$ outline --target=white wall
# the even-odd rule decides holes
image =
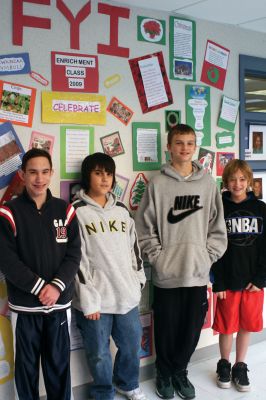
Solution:
[[[24,13],[51,19],[51,30],[24,28],[23,46],[13,46],[12,41],[12,0],[1,0],[0,15],[0,54],[7,54],[23,52],[29,52],[32,70],[36,71],[42,75],[51,82],[51,73],[50,52],[54,50],[97,55],[97,43],[109,44],[109,17],[98,13],[98,0],[91,0],[91,15],[81,24],[80,33],[80,50],[70,49],[69,23],[56,7],[56,1],[52,0],[50,6],[24,3]],[[217,151],[215,144],[215,134],[221,129],[217,127],[217,122],[222,94],[238,100],[238,54],[244,54],[262,57],[266,57],[266,35],[225,25],[197,20],[196,24],[197,40],[197,84],[199,82],[207,38],[231,50],[230,51],[228,70],[223,93],[217,89],[211,88],[211,112],[212,150]],[[136,8],[131,8],[129,21],[121,18],[119,22],[119,45],[130,48],[130,58],[137,57],[159,51],[163,52],[165,64],[168,72],[168,26],[169,14],[162,12]],[[146,114],[142,113],[127,59],[99,54],[99,93],[106,96],[108,104],[112,96],[116,96],[134,111],[132,122],[150,121],[161,123],[162,155],[163,162],[166,142],[166,135],[164,129],[164,108]],[[35,130],[56,136],[53,157],[55,172],[51,188],[55,196],[60,196],[59,186],[60,178],[60,142],[59,138],[60,126],[56,124],[42,124],[41,119],[41,90],[51,90],[50,84],[46,89],[26,75],[3,76],[2,79],[27,85],[37,89],[36,105],[32,128],[13,125],[26,151],[28,149],[31,131]],[[131,124],[126,127],[107,112],[107,126],[95,126],[95,151],[102,151],[100,137],[118,130],[120,134],[125,150],[125,154],[115,157],[118,173],[130,178],[130,188],[137,174],[132,168],[132,145]],[[167,32],[167,41],[165,46],[144,42],[137,41],[137,15],[153,17],[166,20]],[[87,370],[84,356],[81,351],[72,352],[72,377],[74,386],[81,384],[87,380]],[[168,109],[181,109],[182,120],[185,124],[185,82],[177,81],[170,81],[174,102]],[[217,342],[217,336],[213,336],[211,329],[203,331],[200,342],[199,347],[207,346]],[[116,73],[120,74],[122,78],[120,83],[108,89],[104,88],[103,80]],[[88,0],[65,0],[65,4],[69,5],[74,15]],[[238,154],[238,123],[237,121],[235,147],[227,150],[234,151]],[[142,361],[142,365],[154,361],[151,359]],[[128,205],[129,189],[124,202]],[[155,172],[144,172],[148,178]],[[111,0],[107,3],[116,6]],[[0,388],[0,396],[2,399],[1,391],[4,387]],[[3,397],[8,400],[7,394]],[[0,196],[4,193],[1,189]]]

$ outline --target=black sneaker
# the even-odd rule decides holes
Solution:
[[[243,362],[238,362],[233,366],[232,371],[232,379],[238,391],[243,392],[249,391],[250,389],[250,384],[247,373],[249,371],[246,364]]]
[[[156,393],[160,398],[165,399],[173,399],[174,397],[174,390],[171,379],[170,377],[163,377],[159,371],[157,371],[156,380]]]
[[[179,371],[175,372],[172,378],[173,385],[174,389],[179,396],[183,399],[191,399],[195,398],[195,389],[193,385],[189,380],[187,376],[188,372],[186,369]]]
[[[220,359],[218,363],[217,364],[217,371],[216,369],[217,377],[217,385],[219,388],[226,389],[231,387],[231,363],[230,363],[225,359]]]

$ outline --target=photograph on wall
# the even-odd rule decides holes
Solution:
[[[142,110],[143,113],[145,113],[156,110],[160,108],[165,107],[173,103],[173,99],[169,82],[166,71],[162,52],[155,53],[129,60],[130,67]]]
[[[195,130],[197,141],[198,146],[211,146],[211,119],[210,96],[210,88],[206,86],[200,85],[186,85],[185,89],[186,103],[186,123],[191,126]]]
[[[133,115],[133,111],[119,100],[115,97],[113,97],[110,102],[107,108],[108,113],[109,112],[121,122],[125,125],[128,125]]]
[[[239,101],[232,99],[226,96],[223,96],[222,102],[221,109],[217,125],[220,127],[229,131],[234,131],[240,103]]]
[[[211,150],[200,147],[198,157],[199,162],[202,164],[204,172],[207,173],[212,174],[212,172],[214,164],[215,156],[215,152],[211,151]]]
[[[124,176],[120,175],[121,174],[116,174],[115,176],[115,180],[116,182],[114,187],[112,191],[116,196],[118,200],[123,201],[128,187],[129,181],[129,179]]]
[[[31,72],[31,68],[30,64],[29,53],[18,53],[14,54],[0,55],[0,75],[10,75],[23,74],[27,74]]]
[[[235,157],[235,153],[233,152],[217,152],[216,155],[216,175],[218,176],[222,176],[225,166],[227,165],[229,161],[233,160]]]
[[[20,168],[24,151],[19,139],[10,121],[0,125],[0,189],[1,189],[9,184],[15,174]]]
[[[253,179],[252,189],[256,198],[259,199],[263,199],[263,186],[262,177],[258,177]]]
[[[249,128],[249,132],[248,141],[249,145],[248,149],[245,149],[245,160],[255,161],[258,160],[265,160],[266,158],[266,125],[250,125]]]
[[[153,337],[152,333],[153,327],[152,321],[153,321],[152,315],[152,311],[147,313],[143,314],[140,315],[140,319],[142,328],[142,336],[141,343],[140,358],[144,358],[148,357],[152,355],[153,341]]]
[[[204,59],[201,76],[201,81],[205,83],[218,89],[223,90],[225,81],[228,63],[230,51],[226,48],[212,41],[208,40],[206,46],[205,54]]]
[[[181,123],[181,111],[177,110],[165,110],[165,131],[168,132],[170,132],[168,131],[176,126],[176,125]]]
[[[98,60],[98,56],[84,54],[60,52],[52,51],[51,54],[52,78],[52,91],[77,92],[98,93],[99,81]]]
[[[0,121],[9,121],[14,124],[32,127],[32,122],[34,110],[36,93],[36,89],[26,86],[9,82],[1,81],[0,79]]]
[[[106,125],[106,100],[105,96],[94,94],[76,93],[54,92],[42,91],[42,123],[73,123],[83,125],[89,124],[98,125]]]
[[[112,157],[125,153],[121,140],[120,136],[118,131],[115,132],[100,138],[102,146],[104,153]]]
[[[64,200],[68,203],[72,203],[75,199],[76,194],[81,188],[81,184],[79,180],[65,180],[60,182],[60,198]]]
[[[160,123],[156,122],[143,122],[139,123],[135,122],[137,123],[132,123],[132,130],[133,152],[133,170],[135,171],[156,170],[160,169],[161,163],[161,142]]]
[[[55,138],[54,136],[45,134],[40,132],[34,131],[32,131],[29,147],[29,149],[33,148],[37,148],[45,150],[50,153],[51,156],[52,154],[54,143]]]
[[[80,127],[74,126],[61,126],[60,131],[60,148],[61,152],[60,157],[60,177],[63,179],[76,179],[80,178],[81,164],[84,158],[88,155],[94,153],[94,128],[84,126]]]
[[[143,41],[150,42],[158,44],[165,45],[166,39],[166,35],[165,31],[166,29],[166,25],[164,20],[160,20],[143,16],[137,16],[137,38],[139,41]]]
[[[169,72],[170,79],[192,81],[196,81],[196,26],[195,21],[187,19],[170,16],[169,23],[169,58],[170,74]]]

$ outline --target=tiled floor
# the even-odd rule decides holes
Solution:
[[[252,387],[250,392],[246,393],[240,393],[233,386],[229,389],[219,389],[216,384],[216,374],[215,374],[217,359],[210,359],[198,362],[192,363],[189,368],[189,377],[196,389],[196,400],[256,400],[266,400],[266,340],[257,344],[250,346],[247,358],[248,368],[250,369],[249,376]],[[154,391],[154,384],[153,380],[152,380],[141,383],[141,388],[146,393],[148,400],[159,400]],[[120,400],[125,399],[121,396],[117,395],[115,399]],[[231,362],[234,362],[234,355],[232,352]],[[174,399],[180,399],[177,395]]]

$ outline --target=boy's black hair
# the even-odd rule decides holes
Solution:
[[[184,135],[189,134],[193,134],[195,137],[195,141],[196,139],[196,135],[194,130],[191,126],[184,124],[177,124],[177,125],[170,129],[168,133],[167,141],[168,145],[171,145],[173,137],[177,134]]]
[[[25,173],[28,161],[33,158],[40,157],[46,157],[50,165],[51,170],[52,168],[52,162],[51,155],[45,150],[43,149],[33,148],[29,150],[23,155],[22,161],[21,168]]]
[[[116,182],[115,179],[115,173],[116,167],[113,158],[106,154],[104,153],[98,152],[88,156],[83,160],[81,168],[81,187],[85,190],[86,194],[89,191],[90,187],[90,178],[91,172],[97,168],[102,169],[109,173],[113,174],[113,177],[112,188],[114,188]]]

